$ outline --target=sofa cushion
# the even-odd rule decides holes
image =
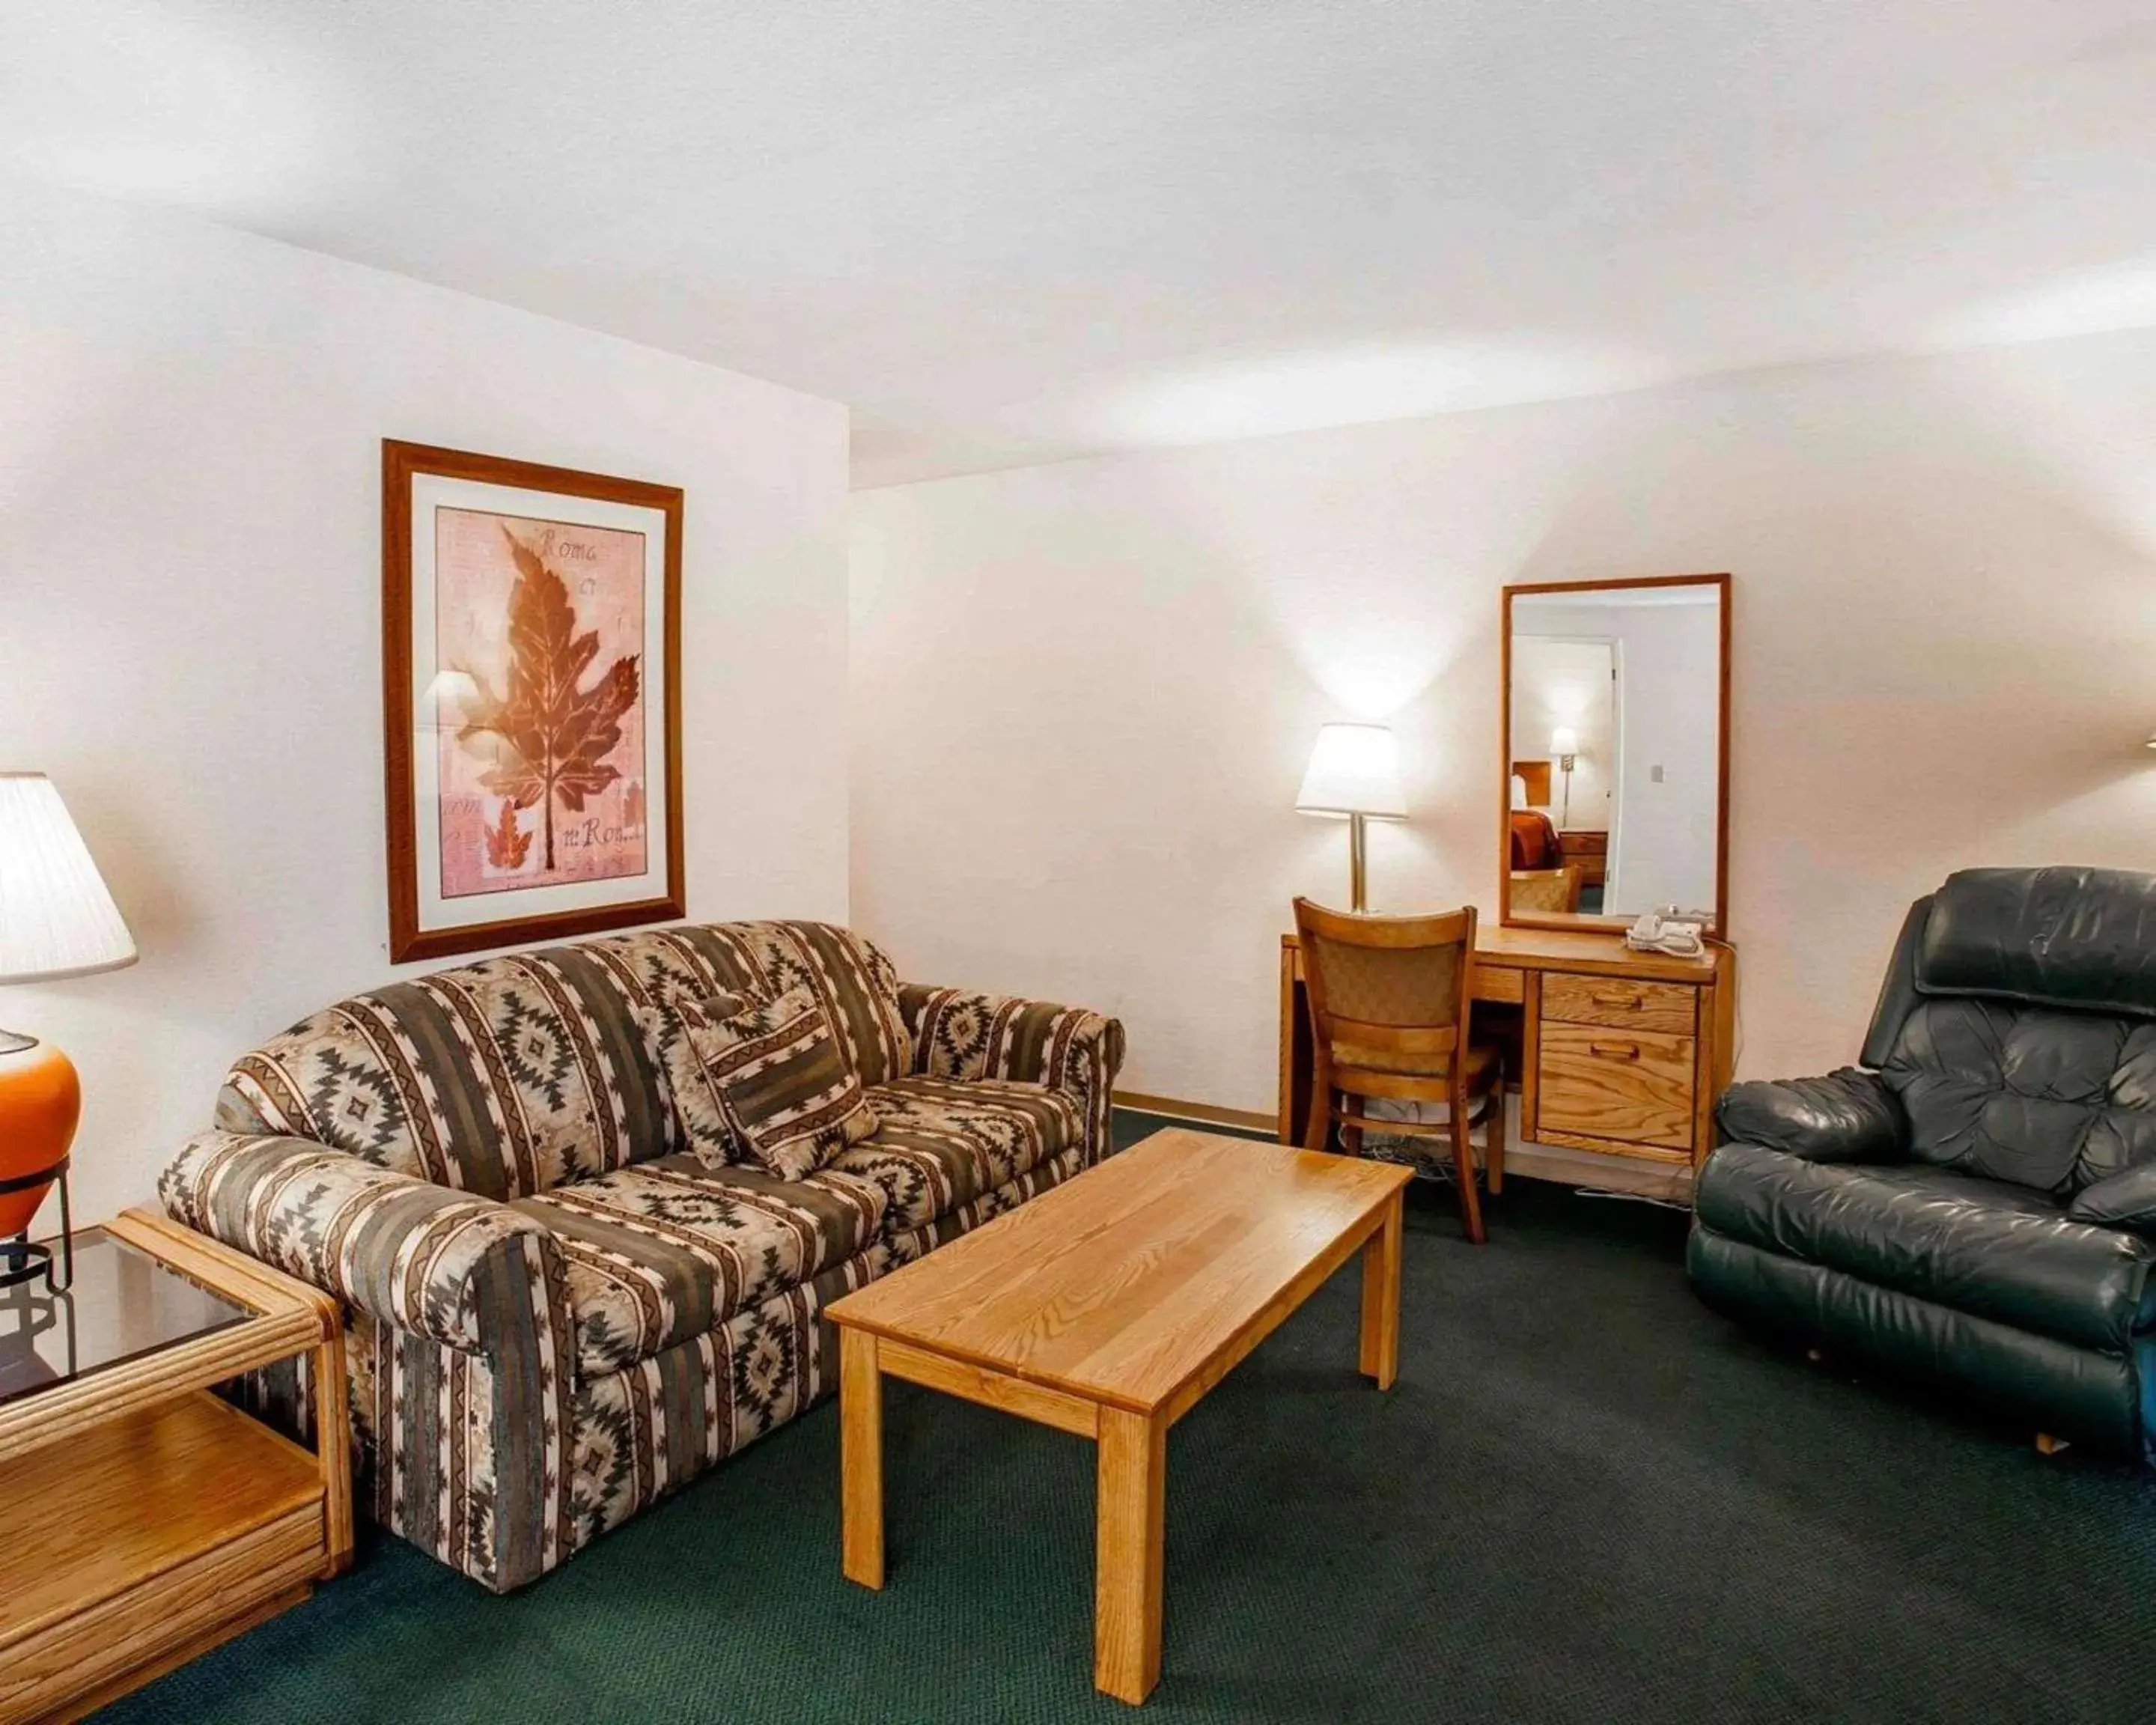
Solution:
[[[910,1077],[871,1087],[867,1094],[878,1119],[874,1134],[840,1154],[830,1168],[875,1180],[888,1196],[883,1226],[888,1235],[915,1229],[1029,1172],[1039,1163],[1086,1141],[1078,1101],[1066,1090],[1019,1081]]]
[[[826,1172],[793,1183],[747,1167],[711,1168],[693,1155],[681,1154],[623,1169],[516,1202],[512,1208],[538,1220],[555,1235],[566,1257],[579,1372],[585,1378],[617,1370],[716,1327],[737,1311],[808,1280],[858,1253],[878,1238],[886,1197],[872,1180]]]
[[[532,1194],[671,1151],[673,1127],[647,1041],[615,982],[578,947],[495,958],[382,988],[316,1013],[235,1064],[218,1101],[217,1123],[226,1130],[304,1137],[433,1183],[502,1199]]]
[[[797,987],[810,988],[829,1012],[851,1064],[867,1084],[879,1083],[903,1074],[911,1064],[911,1046],[900,1011],[896,969],[888,957],[867,939],[841,926],[809,922],[748,922],[676,926],[613,937],[588,943],[583,949],[616,973],[624,987],[659,1004],[728,992],[769,999]]]
[[[2156,1320],[2149,1272],[2156,1249],[2127,1235],[2069,1220],[2057,1200],[2040,1192],[1921,1164],[1881,1166],[1813,1163],[1758,1145],[1730,1144],[1717,1150],[1702,1170],[1694,1200],[1701,1224],[1755,1247],[1828,1267],[1928,1301],[2082,1346],[2121,1353],[2133,1334]]]

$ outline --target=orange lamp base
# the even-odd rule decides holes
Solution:
[[[80,1112],[80,1089],[75,1069],[63,1052],[51,1044],[36,1041],[10,1048],[11,1039],[0,1032],[0,1240],[25,1235],[67,1159]]]

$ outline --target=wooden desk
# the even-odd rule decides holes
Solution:
[[[1507,1151],[1506,1171],[1623,1190],[1687,1192],[1691,1168],[1712,1149],[1712,1106],[1730,1081],[1733,1055],[1737,955],[1728,946],[1713,946],[1697,959],[1630,951],[1615,932],[1485,927],[1477,934],[1473,999],[1522,1009],[1520,1147]],[[1278,1132],[1282,1142],[1299,1142],[1310,1103],[1311,1034],[1298,937],[1288,933],[1281,938]],[[1557,1159],[1536,1155],[1537,1144],[1593,1153]]]

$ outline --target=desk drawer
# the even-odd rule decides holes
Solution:
[[[1683,985],[1640,981],[1625,978],[1548,973],[1542,982],[1542,1011],[1544,1018],[1573,1024],[1659,1032],[1688,1037],[1693,1034],[1698,989]]]
[[[1537,1116],[1538,1129],[1688,1153],[1692,1148],[1696,1046],[1695,1039],[1644,1029],[1614,1030],[1553,1020],[1548,1014],[1548,977],[1544,981],[1544,1013],[1537,1056]]]

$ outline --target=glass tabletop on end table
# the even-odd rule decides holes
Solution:
[[[0,1407],[248,1322],[256,1314],[196,1284],[155,1258],[98,1229],[76,1236],[72,1284],[65,1292],[52,1292],[40,1281],[0,1290]]]

